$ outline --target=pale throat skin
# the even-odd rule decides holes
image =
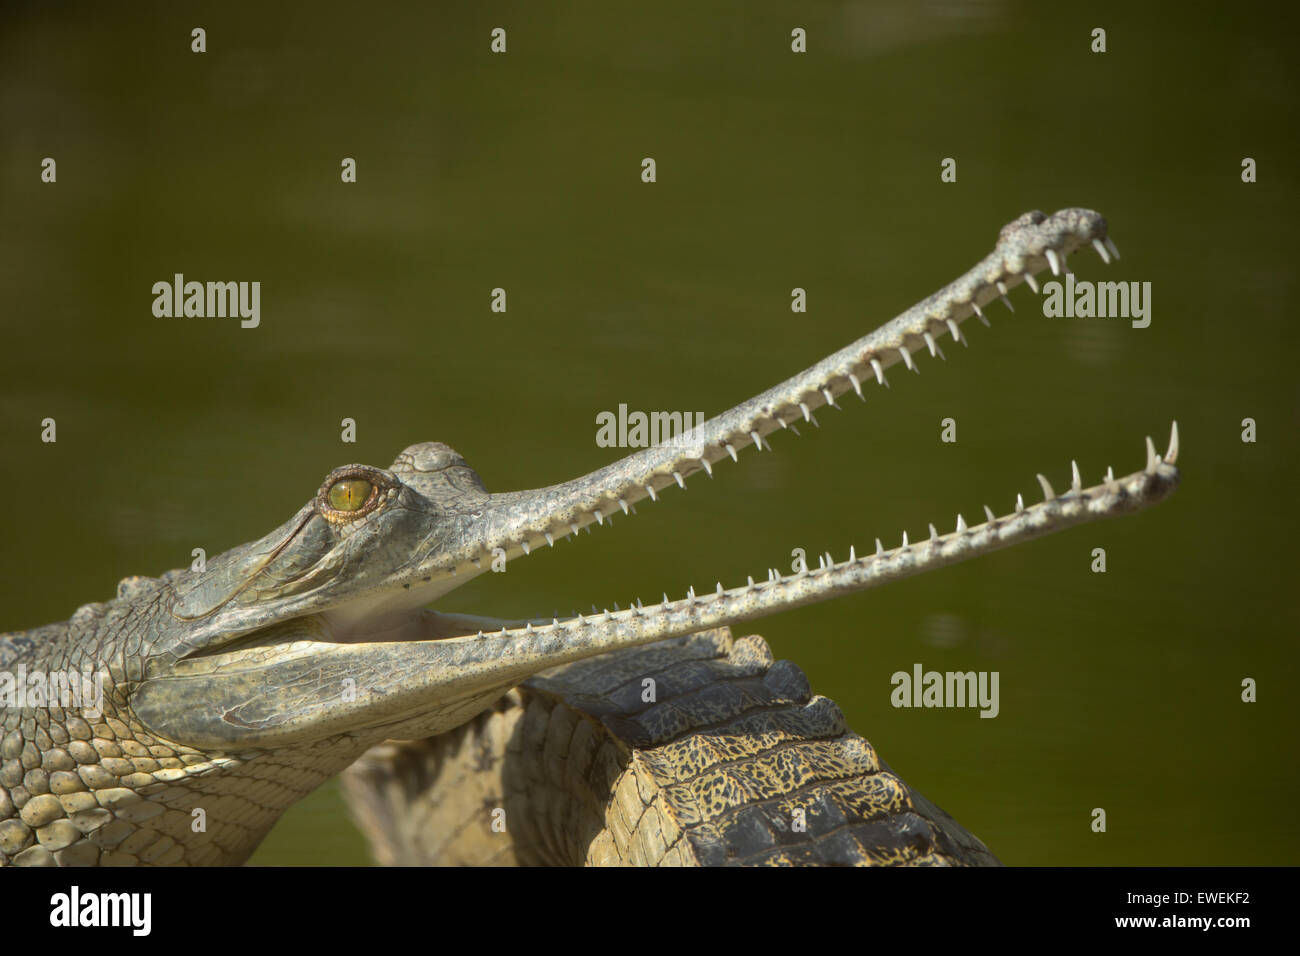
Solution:
[[[916,372],[920,353],[942,356],[941,338],[965,344],[961,323],[1045,268],[1059,275],[1069,254],[1090,243],[1106,262],[1116,252],[1100,214],[1069,208],[1050,216],[1030,212],[1002,228],[995,250],[965,275],[878,329],[792,378],[706,422],[684,441],[646,449],[575,480],[538,490],[493,494],[457,452],[434,441],[410,446],[386,469],[352,464],[332,471],[314,498],[266,537],[212,558],[203,573],[182,570],[122,581],[117,600],[84,606],[67,622],[0,637],[0,668],[78,669],[87,664],[107,672],[103,717],[55,707],[4,709],[0,747],[0,863],[238,863],[247,857],[284,809],[382,739],[433,736],[463,724],[521,681],[557,664],[742,621],[883,584],[1081,523],[1140,510],[1170,495],[1178,484],[1176,424],[1163,457],[1148,440],[1145,468],[1086,487],[1076,465],[1064,494],[1039,475],[1044,500],[969,524],[959,515],[954,529],[888,548],[881,544],[785,577],[773,571],[739,586],[595,614],[515,624],[429,610],[424,606],[490,568],[495,553],[512,561],[657,496],[748,451],[767,451],[770,435],[813,420],[817,408],[888,384],[884,372],[899,363]],[[201,833],[191,825],[198,809],[207,821]]]

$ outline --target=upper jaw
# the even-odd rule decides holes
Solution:
[[[533,491],[493,495],[457,452],[435,441],[413,445],[399,454],[388,471],[348,465],[330,474],[314,502],[266,539],[221,557],[188,589],[180,584],[174,616],[186,621],[200,644],[225,635],[238,635],[288,617],[329,610],[337,627],[360,633],[375,611],[403,610],[429,603],[484,571],[500,558],[510,560],[624,511],[670,487],[686,487],[686,479],[749,448],[764,449],[769,434],[812,419],[812,411],[872,379],[885,386],[884,371],[900,360],[913,369],[912,350],[937,347],[935,336],[946,330],[957,339],[959,323],[1035,271],[1062,268],[1066,255],[1091,242],[1105,258],[1106,221],[1090,209],[1066,209],[1053,214],[1027,213],[1003,228],[993,252],[960,278],[896,318],[814,366],[691,431],[685,441],[648,448],[580,478]],[[375,478],[386,494],[379,508],[360,519],[329,513],[327,491],[333,478],[359,470]]]

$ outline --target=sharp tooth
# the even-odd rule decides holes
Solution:
[[[686,486],[685,485],[682,475],[678,472],[674,470],[673,476],[680,488],[684,490]]]
[[[481,639],[484,638],[484,633],[481,629],[477,634],[477,638]]]
[[[865,397],[862,390],[861,383],[855,374],[849,373],[849,379],[855,391],[862,400],[865,401]]]
[[[526,623],[525,630],[526,634],[531,636],[534,633],[532,623],[531,621]]]
[[[652,501],[657,501],[657,496],[655,490],[652,485],[646,484],[644,487]]]
[[[955,320],[951,319],[946,319],[946,324],[954,341],[960,341],[964,346],[968,348],[968,344],[965,340]]]
[[[593,511],[593,512],[598,524],[603,525],[604,518],[600,511],[597,509]]]
[[[752,588],[756,585],[752,576],[747,576],[747,587]]]
[[[801,433],[798,428],[796,424],[790,424],[789,427],[797,436],[801,436]]]
[[[977,303],[972,300],[972,306],[977,316],[986,327],[990,327],[991,323],[980,308]]]
[[[957,533],[962,533],[967,530],[967,526],[962,515],[959,513],[957,517],[956,530]]]
[[[1060,275],[1060,261],[1055,250],[1049,248],[1045,251],[1045,255],[1052,273],[1055,277]]]
[[[913,362],[909,350],[903,345],[899,345],[898,349],[907,368],[915,372],[919,371]]]
[[[857,560],[854,546],[851,545],[850,551],[849,562],[853,564]]]
[[[824,553],[823,555],[819,555],[819,561],[818,570],[823,570],[826,566],[826,561]]]
[[[933,542],[937,541],[938,537],[938,533],[936,528],[934,524],[930,522],[929,526],[930,536],[930,541]]]
[[[902,534],[902,548],[908,548],[908,536],[905,530]]]
[[[736,451],[732,444],[726,442],[725,448],[728,453],[732,458],[734,462],[738,462],[738,456]]]
[[[530,548],[527,541],[521,541],[521,549],[526,557],[530,552]]]
[[[754,442],[756,449],[761,451],[763,447],[762,443],[762,439],[758,432],[755,430],[750,432],[750,436]]]
[[[609,609],[605,609],[604,613],[604,617],[605,621],[609,621],[612,619],[612,615]]]
[[[1105,245],[1109,250],[1113,257],[1118,261],[1121,257],[1117,247],[1111,238],[1107,236],[1104,241]]]
[[[932,356],[937,356],[946,360],[946,357],[931,333],[927,331],[923,335]]]
[[[1114,480],[1113,469],[1108,465],[1104,480],[1108,483],[1112,483]]]
[[[671,604],[665,591],[663,597],[663,606],[667,607]]]
[[[717,584],[716,593],[718,597],[723,597],[723,587],[719,581]]]
[[[876,555],[879,556],[883,555],[885,550],[881,541],[879,538],[875,538],[876,550]]]
[[[1017,494],[1015,509],[1016,513],[1022,513],[1024,510],[1024,504],[1022,496],[1019,494]]]
[[[1110,256],[1103,242],[1098,238],[1094,238],[1091,244],[1105,265],[1110,263]]]
[[[619,498],[619,503],[624,513],[627,514],[629,513],[628,505],[625,499]]]
[[[832,394],[828,387],[823,387],[821,391],[828,405],[832,407],[837,407]]]
[[[888,383],[884,376],[882,366],[878,359],[872,358],[870,363],[879,384],[888,387]]]
[[[1147,458],[1146,473],[1154,473],[1159,460],[1158,456],[1155,451],[1154,445],[1152,440],[1149,436],[1146,438]]]
[[[619,611],[620,609],[617,601],[613,603],[613,608],[615,612]]]
[[[803,415],[806,422],[811,422],[811,418],[812,418],[810,410],[806,403],[800,402],[799,407]]]
[[[558,617],[553,617],[552,626],[558,630],[559,627]]]
[[[1037,295],[1040,291],[1037,281],[1033,275],[1029,273],[1025,273],[1023,276],[1024,281],[1031,289]]]
[[[549,546],[552,547],[554,546],[554,539],[552,534],[549,531],[545,533],[545,537]]]
[[[1055,493],[1047,479],[1042,474],[1038,474],[1037,478],[1043,490],[1046,501],[1050,501],[1056,498]]]
[[[1007,295],[1008,291],[1007,287],[1003,281],[998,281],[996,285],[999,291],[1001,300],[1008,309],[1010,311],[1015,312],[1014,308]]]
[[[988,522],[996,522],[996,517],[994,513],[990,507],[984,504],[983,508]]]
[[[1082,488],[1081,476],[1077,465],[1077,461],[1072,460],[1072,479],[1071,492],[1077,494],[1081,492]]]
[[[688,599],[693,601],[696,597],[695,592],[693,586],[688,588]]]
[[[705,457],[699,460],[710,478],[714,477],[713,476],[711,464]]]
[[[579,525],[575,522],[570,522],[571,533],[575,535],[579,532]]]
[[[1164,461],[1169,464],[1173,464],[1176,460],[1179,452],[1179,439],[1177,421],[1172,422],[1170,438],[1167,451],[1164,457]]]
[[[826,564],[828,568],[833,568],[835,564],[834,559],[829,551],[825,553]]]

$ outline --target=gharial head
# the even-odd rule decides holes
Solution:
[[[1148,439],[1146,468],[1087,488],[1073,465],[1069,490],[1059,496],[1040,474],[1044,500],[1028,506],[1017,496],[1015,510],[970,526],[959,514],[955,529],[886,550],[877,538],[875,553],[836,561],[827,554],[815,568],[725,589],[595,614],[513,625],[424,609],[498,560],[513,560],[677,486],[749,446],[762,451],[773,433],[813,419],[813,411],[871,380],[885,386],[884,370],[900,362],[915,371],[914,351],[942,354],[935,337],[946,332],[964,343],[958,324],[1042,268],[1058,272],[1070,252],[1091,242],[1107,261],[1113,252],[1102,217],[1088,210],[1065,210],[1049,217],[1031,212],[1003,229],[994,252],[965,276],[889,323],[807,370],[672,441],[643,450],[576,480],[534,491],[490,494],[477,474],[452,448],[433,442],[407,447],[388,469],[352,464],[331,471],[312,500],[269,536],[211,559],[204,571],[168,575],[165,620],[130,705],[144,725],[163,738],[206,750],[287,746],[347,732],[371,737],[431,735],[461,724],[510,687],[545,668],[602,652],[743,621],[911,575],[1083,522],[1140,509],[1166,497],[1178,484],[1176,424],[1163,457]]]
[[[216,634],[227,639],[267,623],[328,609],[336,638],[344,641],[359,638],[358,622],[366,620],[365,635],[383,628],[376,611],[400,611],[431,602],[455,586],[458,573],[480,571],[485,514],[494,505],[480,478],[453,449],[433,441],[410,446],[386,469],[356,463],[336,468],[327,475],[314,498],[284,524],[260,540],[221,555],[209,562],[204,572],[178,583],[172,616],[187,623],[186,635],[201,642]]]
[[[467,652],[466,642],[446,641],[460,619],[419,609],[488,568],[494,550],[510,543],[510,535],[491,532],[511,522],[510,496],[491,496],[474,470],[449,446],[429,441],[409,447],[386,469],[356,463],[331,470],[312,499],[269,535],[210,559],[203,570],[170,573],[165,623],[151,649],[143,680],[131,698],[132,710],[150,730],[167,739],[203,749],[280,746],[374,726],[387,725],[434,710],[431,720],[467,695],[473,700],[502,691],[520,678],[481,679],[490,655]],[[413,709],[405,705],[412,695],[420,701]],[[430,685],[413,695],[415,684]]]

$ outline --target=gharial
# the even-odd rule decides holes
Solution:
[[[695,428],[684,440],[645,449],[576,480],[538,490],[493,495],[457,452],[437,442],[412,445],[387,470],[353,463],[331,471],[315,496],[279,529],[209,560],[205,570],[126,578],[113,601],[84,605],[68,621],[0,636],[0,673],[103,673],[103,713],[28,698],[4,710],[0,748],[0,864],[229,864],[245,860],[286,808],[375,747],[347,779],[365,827],[387,862],[660,863],[995,863],[985,846],[895,776],[792,664],[775,662],[760,637],[731,641],[726,626],[897,579],[1090,520],[1139,510],[1176,489],[1177,426],[1162,457],[1148,439],[1145,469],[1086,488],[1075,464],[1068,490],[1058,495],[1040,474],[1044,500],[971,525],[959,516],[954,531],[847,556],[801,572],[594,614],[513,624],[425,608],[489,567],[494,553],[515,559],[649,499],[788,428],[852,390],[859,395],[897,362],[914,369],[921,349],[939,355],[941,334],[964,342],[961,322],[1045,267],[1059,275],[1070,252],[1091,243],[1104,260],[1117,253],[1097,212],[1070,208],[1050,216],[1029,212],[1002,229],[994,251],[968,273],[880,328],[792,378]],[[642,700],[645,677],[658,680],[655,700]]]

